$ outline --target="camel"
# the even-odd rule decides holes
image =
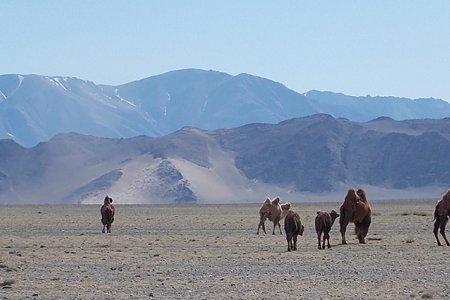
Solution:
[[[434,217],[433,221],[435,221],[434,226],[434,230],[433,230],[438,246],[442,246],[442,245],[438,237],[438,231],[440,227],[440,233],[443,237],[447,245],[450,246],[450,244],[446,237],[445,230],[446,225],[448,221],[450,214],[450,188],[442,197],[437,204],[435,208]]]
[[[336,218],[339,217],[339,213],[338,215],[333,209],[330,213],[326,212],[318,211],[315,220],[315,226],[317,234],[318,244],[318,249],[325,249],[325,243],[327,240],[327,248],[331,248],[330,242],[329,239],[329,233],[334,223]],[[323,243],[321,246],[321,237],[323,233]]]
[[[340,221],[339,219],[340,226],[340,230],[342,238],[342,244],[347,244],[345,236],[347,225],[351,222],[355,224],[355,233],[358,239],[360,244],[365,244],[365,238],[368,232],[369,227],[371,223],[371,208],[369,203],[366,197],[364,190],[360,189],[356,192],[351,187],[348,191],[344,201],[340,208]]]
[[[286,214],[284,222],[284,228],[285,230],[288,247],[287,251],[296,250],[297,250],[297,239],[298,235],[302,236],[304,231],[304,227],[301,223],[299,214],[295,211],[289,210]]]
[[[260,209],[259,213],[260,217],[260,220],[257,231],[258,235],[261,227],[266,234],[265,226],[265,222],[267,218],[268,219],[273,222],[273,230],[272,234],[274,235],[277,224],[281,235],[282,234],[280,222],[285,216],[289,210],[292,205],[288,202],[280,204],[280,199],[281,198],[277,197],[272,200],[267,197]]]
[[[113,223],[114,219],[115,209],[113,205],[112,206],[113,199],[108,196],[107,195],[104,199],[104,203],[101,208],[100,210],[102,218],[101,221],[103,225],[103,228],[102,233],[105,233],[105,226],[107,230],[107,233],[111,233],[111,224]]]

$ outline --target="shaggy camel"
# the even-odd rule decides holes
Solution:
[[[438,231],[440,227],[440,232],[444,239],[448,247],[450,244],[446,237],[445,230],[446,225],[448,221],[450,214],[450,188],[442,197],[442,198],[437,204],[435,208],[434,217],[433,221],[435,221],[434,226],[434,234],[438,245],[442,247],[442,245],[438,237]]]
[[[315,228],[317,233],[318,243],[318,249],[325,249],[325,241],[327,240],[328,244],[327,245],[328,248],[331,248],[329,238],[329,233],[333,224],[334,224],[336,218],[340,216],[333,209],[330,213],[326,212],[322,212],[318,211],[315,220]],[[321,237],[323,233],[323,243],[321,247]]]
[[[285,230],[288,247],[287,251],[296,250],[297,250],[297,239],[298,235],[303,235],[304,230],[304,226],[301,223],[299,215],[296,211],[289,210],[286,215],[284,222],[284,230]]]
[[[275,199],[271,200],[267,197],[260,209],[259,213],[260,217],[260,221],[258,225],[257,233],[258,235],[261,227],[266,235],[265,225],[265,221],[268,219],[274,223],[272,234],[275,234],[275,228],[277,224],[282,235],[280,222],[285,216],[288,211],[289,211],[291,204],[287,202],[283,204],[280,204],[280,198],[276,197]]]
[[[340,230],[342,238],[342,244],[347,244],[345,236],[347,225],[351,222],[355,224],[355,233],[360,243],[365,244],[365,238],[368,232],[369,227],[371,223],[371,208],[369,203],[366,197],[364,190],[359,189],[356,193],[354,189],[349,189],[346,196],[344,201],[340,208]]]
[[[104,204],[102,206],[100,210],[102,218],[101,221],[103,225],[103,228],[102,233],[105,233],[105,226],[107,230],[107,233],[111,233],[111,224],[113,223],[114,219],[115,209],[113,205],[112,206],[113,199],[108,196],[106,196],[104,200]]]

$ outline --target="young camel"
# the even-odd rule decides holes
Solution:
[[[438,231],[440,227],[440,233],[449,247],[450,245],[445,233],[445,228],[449,218],[450,214],[450,188],[442,197],[442,198],[437,204],[435,208],[434,217],[434,228],[433,232],[435,236],[438,246],[442,246],[442,245],[438,237]]]
[[[317,234],[318,244],[318,249],[325,249],[325,241],[327,240],[328,244],[327,245],[328,248],[331,248],[329,238],[329,233],[333,224],[334,224],[336,218],[340,216],[333,209],[330,213],[318,211],[315,220],[315,226]],[[323,243],[321,247],[321,236],[323,233]]]
[[[296,250],[297,250],[297,241],[298,235],[302,236],[304,231],[304,227],[301,223],[299,214],[295,211],[289,210],[286,215],[285,218],[284,223],[284,227],[286,235],[286,239],[288,246],[288,247],[287,251]]]

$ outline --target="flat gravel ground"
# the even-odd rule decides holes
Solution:
[[[259,204],[247,205],[116,205],[116,215],[111,234],[101,234],[100,206],[0,206],[0,284],[5,281],[15,281],[0,288],[0,299],[335,299],[450,299],[450,247],[437,247],[433,233],[433,212],[436,201],[402,201],[382,202],[372,201],[374,214],[365,245],[358,244],[353,234],[354,225],[349,225],[347,233],[348,245],[340,245],[338,219],[331,230],[331,249],[318,250],[314,222],[317,210],[338,210],[341,203],[293,203],[292,209],[298,211],[305,228],[304,236],[299,238],[299,250],[288,252],[284,233],[272,235],[272,223],[266,222],[267,234],[256,235]]]

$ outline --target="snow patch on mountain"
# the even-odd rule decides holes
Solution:
[[[137,107],[132,101],[125,99],[120,95],[118,90],[117,87],[114,91],[114,95],[120,100],[130,105],[130,106]]]
[[[7,99],[7,98],[4,93],[0,90],[0,103],[5,100]]]
[[[52,79],[54,80],[53,81],[56,85],[60,87],[66,91],[68,91],[68,89],[60,82],[60,78],[56,77]]]
[[[202,113],[205,112],[206,108],[208,104],[208,97],[206,94],[205,99],[205,101],[202,107],[201,111]]]
[[[17,75],[19,82],[18,87],[17,85],[16,90],[19,89],[22,84],[23,80],[24,80],[24,76],[20,75]]]

